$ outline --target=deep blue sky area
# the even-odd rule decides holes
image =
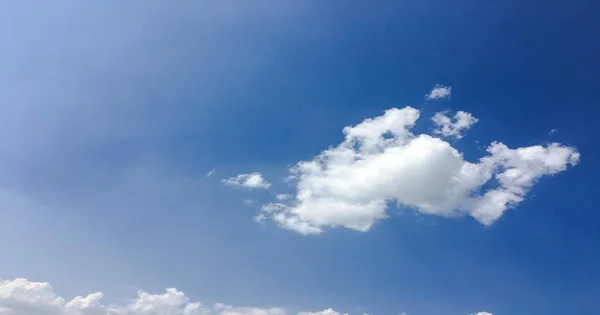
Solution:
[[[331,308],[352,314],[467,315],[483,310],[498,315],[600,314],[600,239],[598,203],[600,89],[600,4],[593,1],[299,1],[63,1],[5,1],[0,7],[0,279],[24,278],[52,283],[56,293],[67,298],[102,290],[108,302],[119,303],[134,296],[137,288],[156,293],[173,286],[207,305],[218,302],[242,306],[280,306],[291,312]],[[272,199],[270,191],[229,188],[220,179],[257,171],[272,182],[271,192],[293,192],[296,188],[285,180],[289,167],[343,141],[342,128],[382,114],[387,108],[412,106],[422,113],[413,133],[431,133],[431,115],[447,109],[470,112],[480,121],[460,140],[448,141],[474,163],[492,141],[500,141],[512,148],[557,142],[577,148],[581,155],[580,164],[556,175],[542,178],[521,203],[488,227],[469,217],[451,218],[419,214],[411,209],[391,207],[390,218],[377,222],[368,233],[333,227],[318,235],[303,236],[268,222],[262,226],[254,221],[259,205]],[[426,101],[425,96],[436,83],[451,86],[451,99]]]

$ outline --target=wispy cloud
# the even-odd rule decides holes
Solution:
[[[225,185],[242,187],[250,189],[267,189],[272,185],[261,176],[263,175],[258,172],[247,174],[240,174],[234,177],[228,178],[222,180]]]
[[[216,171],[214,168],[210,170],[206,175],[207,178],[209,178],[216,173]]]
[[[275,196],[277,200],[282,201],[288,200],[292,198],[293,196],[290,194],[276,194]]]

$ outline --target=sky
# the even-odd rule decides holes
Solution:
[[[590,1],[456,1],[424,0],[361,2],[285,1],[58,1],[46,2],[16,1],[0,3],[0,315],[287,315],[467,315],[598,314],[600,307],[600,236],[597,211],[598,141],[600,50],[600,6]]]

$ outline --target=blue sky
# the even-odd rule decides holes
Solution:
[[[0,11],[0,144],[0,314],[12,310],[24,315],[105,314],[109,305],[124,305],[119,314],[166,314],[164,304],[145,313],[128,304],[139,289],[157,295],[142,301],[166,301],[172,297],[164,288],[176,287],[190,299],[223,314],[275,314],[327,310],[350,314],[467,315],[485,311],[494,314],[597,314],[600,291],[600,234],[597,228],[597,159],[600,53],[598,5],[582,1],[428,1],[328,3],[317,1],[200,2],[146,1],[70,1],[2,3]],[[301,180],[286,181],[290,168],[344,142],[343,128],[410,106],[421,114],[410,135],[430,134],[429,142],[462,153],[465,161],[477,163],[491,142],[500,141],[512,149],[561,143],[564,155],[556,172],[536,167],[551,156],[544,153],[531,164],[513,163],[520,173],[534,175],[534,184],[521,201],[489,222],[477,215],[477,198],[461,194],[451,200],[436,194],[445,187],[399,194],[403,187],[425,189],[444,178],[446,160],[419,159],[409,175],[367,186],[349,165],[342,177],[329,178],[306,171],[304,184],[337,179],[357,191],[307,189],[347,206],[388,201],[387,218],[368,216],[351,217],[309,200],[298,200]],[[279,223],[270,211],[262,224],[255,222],[261,207],[275,201],[274,193],[294,194],[277,212],[323,230],[318,235],[302,235]],[[431,117],[440,112],[450,119],[459,110],[478,119],[460,130],[463,138],[441,133]],[[47,307],[44,298],[85,296],[96,291],[104,293],[103,304],[91,311],[66,305]],[[222,180],[258,171],[270,188],[248,189]],[[450,97],[428,101],[425,96],[438,84],[451,87]],[[485,192],[499,184],[493,180],[472,186]],[[427,215],[416,203],[434,204]],[[578,163],[567,163],[574,152],[581,154]],[[513,183],[501,192],[527,187]],[[458,206],[461,215],[446,217]],[[494,160],[502,168],[513,162]],[[314,216],[301,209],[317,209]]]

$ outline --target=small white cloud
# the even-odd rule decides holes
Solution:
[[[208,178],[215,174],[216,172],[216,171],[214,168],[210,170],[206,175],[207,179]]]
[[[493,315],[492,313],[486,312],[479,312],[472,314],[473,315]]]
[[[227,179],[223,179],[223,183],[230,186],[237,186],[252,189],[265,189],[269,188],[271,184],[264,179],[260,173],[255,172],[250,174],[240,174],[235,177],[232,177]]]
[[[272,307],[272,308],[245,307],[237,307],[220,303],[214,304],[214,309],[218,314],[223,315],[286,315],[285,311],[281,308]]]
[[[478,119],[471,114],[467,112],[462,111],[458,111],[453,118],[448,117],[446,112],[439,112],[434,115],[432,119],[436,128],[434,130],[434,134],[441,135],[445,137],[452,137],[456,139],[459,139],[463,137],[463,132],[471,128],[471,126],[478,122]]]
[[[290,194],[276,194],[276,199],[280,201],[283,201],[291,199],[293,196]]]
[[[430,92],[426,95],[426,99],[429,100],[447,99],[450,98],[451,94],[451,87],[449,86],[445,86],[438,84],[436,84]]]
[[[299,312],[298,315],[349,315],[346,313],[340,313],[336,311],[331,308],[316,312]]]
[[[555,129],[551,129],[549,133],[547,134],[550,135],[556,134],[555,133],[559,130]]]
[[[253,205],[257,202],[255,200],[251,199],[244,199],[243,202],[245,205]]]
[[[500,142],[493,142],[486,148],[487,154],[473,162],[466,161],[463,155],[449,143],[439,138],[424,134],[416,135],[410,131],[419,117],[419,111],[411,107],[389,109],[381,116],[366,120],[356,125],[343,128],[345,138],[339,145],[330,147],[309,161],[300,161],[289,170],[296,183],[296,195],[293,199],[264,204],[256,220],[262,222],[266,219],[270,219],[282,227],[304,234],[319,234],[326,227],[343,227],[364,232],[369,231],[375,223],[388,217],[387,206],[391,203],[414,209],[422,214],[450,217],[469,215],[485,225],[489,225],[502,216],[505,211],[518,205],[538,180],[545,176],[557,174],[578,163],[580,156],[575,148],[555,143],[513,149]],[[459,123],[450,134],[458,134],[474,121],[466,112],[456,120],[470,123]]]

